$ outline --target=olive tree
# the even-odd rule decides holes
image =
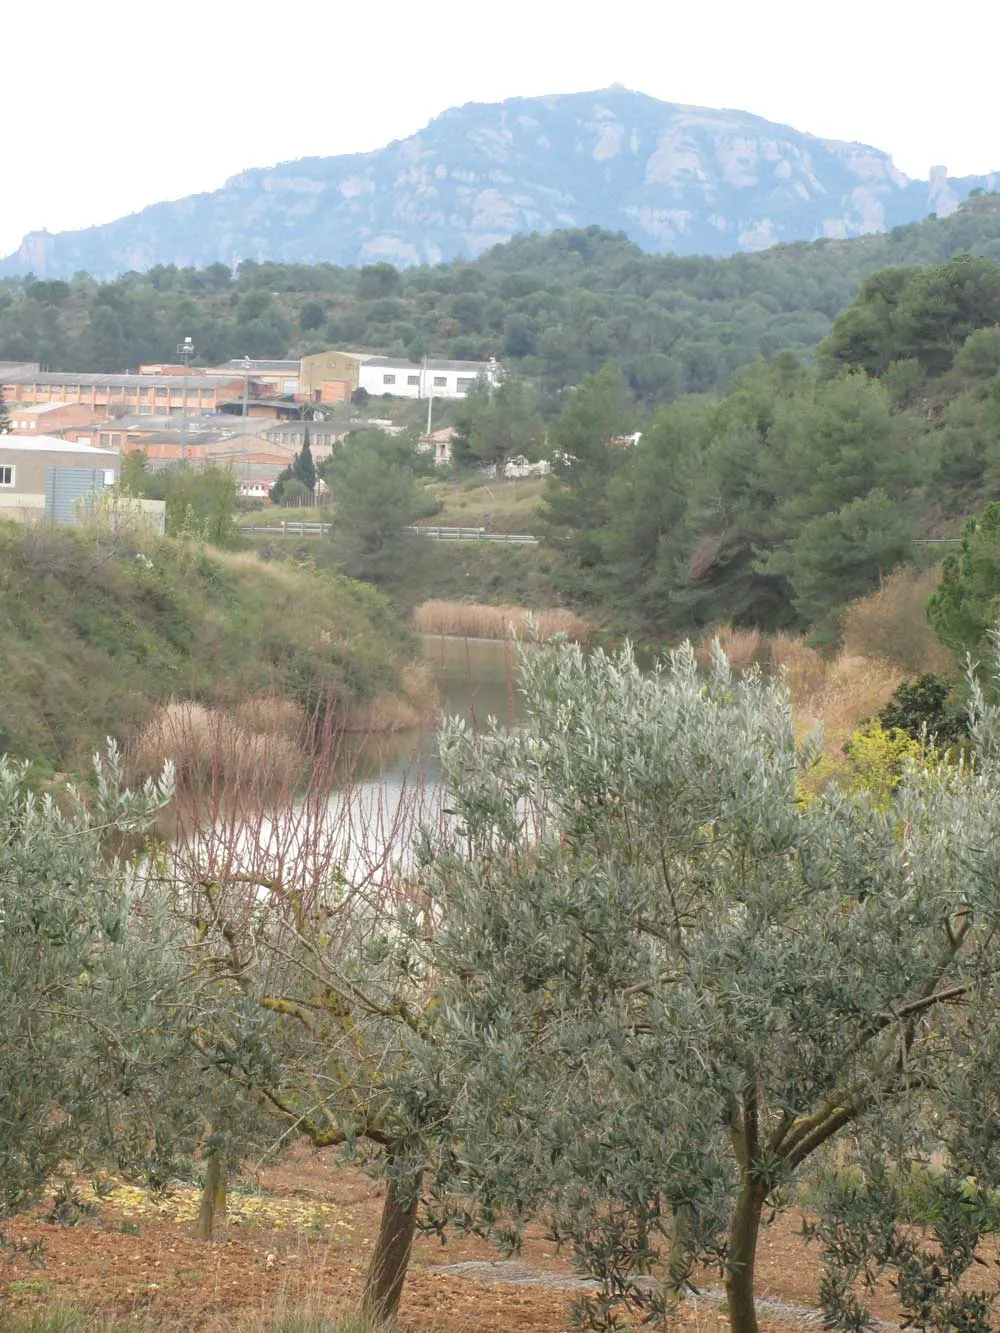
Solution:
[[[439,1153],[435,1221],[454,1219],[515,1244],[526,1220],[541,1217],[602,1286],[588,1317],[611,1328],[623,1300],[665,1311],[699,1258],[723,1265],[730,1325],[734,1333],[757,1333],[753,1268],[764,1210],[780,1210],[801,1167],[850,1127],[849,1142],[878,1145],[889,1121],[926,1126],[937,1091],[954,1079],[959,1034],[976,1028],[998,1039],[992,1006],[1000,963],[994,941],[1000,918],[1000,779],[995,765],[913,767],[888,804],[833,787],[812,796],[802,784],[817,754],[816,737],[798,740],[782,680],[732,673],[720,652],[703,674],[689,646],[672,653],[656,671],[642,672],[628,649],[615,657],[558,644],[529,651],[520,668],[527,717],[522,729],[474,734],[457,720],[443,731],[442,754],[455,824],[448,836],[428,840],[422,871],[437,925],[422,947],[439,976],[440,1036],[424,1073],[447,1091],[451,1119]]]
[[[120,756],[112,748],[105,760],[95,760],[95,781],[86,793],[69,786],[56,794],[37,794],[26,765],[0,755],[0,1206],[13,1212],[36,1197],[52,1173],[62,1166],[142,1166],[153,1177],[168,1171],[170,1155],[184,1136],[184,1110],[166,1091],[186,1062],[184,1003],[186,967],[169,923],[167,904],[152,888],[140,861],[129,849],[170,794],[170,775],[136,793],[125,787]]]

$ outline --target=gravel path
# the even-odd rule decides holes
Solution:
[[[447,1265],[437,1265],[427,1268],[429,1272],[492,1283],[560,1290],[575,1290],[596,1289],[599,1285],[596,1280],[540,1270],[517,1260],[505,1261],[468,1261]],[[823,1317],[819,1310],[796,1306],[777,1299],[758,1297],[757,1302],[758,1313],[804,1328],[822,1328]],[[725,1303],[725,1293],[720,1287],[689,1294],[685,1303],[695,1309],[702,1303],[716,1307]],[[899,1333],[899,1324],[876,1320],[872,1327],[882,1333]]]

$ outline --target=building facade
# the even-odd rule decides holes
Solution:
[[[300,362],[298,396],[305,402],[334,403],[348,400],[360,384],[360,370],[367,358],[366,354],[330,349],[325,351],[303,357]]]
[[[95,413],[93,408],[81,403],[52,402],[44,405],[29,407],[19,405],[13,413],[9,413],[9,432],[16,435],[42,436],[64,436],[68,431],[92,433],[95,422]],[[89,439],[82,442],[95,443]]]
[[[235,358],[215,367],[208,368],[201,373],[225,379],[240,376],[253,387],[254,392],[248,395],[252,397],[267,397],[274,396],[295,397],[299,392],[300,364],[299,360],[270,360],[246,358]]]
[[[16,417],[20,409],[34,406],[80,404],[90,407],[99,421],[118,415],[180,415],[186,409],[190,416],[216,412],[222,402],[241,399],[243,385],[242,378],[225,379],[220,376],[208,376],[193,370],[187,376],[128,374],[82,374],[78,372],[46,372],[21,370],[3,373],[0,378],[9,416]]]
[[[396,397],[419,399],[437,398],[452,399],[463,398],[473,387],[481,376],[494,385],[499,384],[499,368],[495,360],[485,362],[427,359],[421,364],[415,364],[403,358],[370,357],[360,365],[359,386],[374,396],[389,394]]]
[[[51,491],[60,474],[92,473],[94,487],[112,487],[118,479],[120,462],[118,453],[48,436],[31,437],[0,434],[0,516],[32,522],[46,517],[46,491]]]

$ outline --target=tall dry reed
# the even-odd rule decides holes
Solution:
[[[588,638],[589,628],[585,621],[574,612],[561,608],[538,611],[511,605],[494,605],[442,600],[428,600],[416,607],[412,619],[413,628],[421,634],[501,640],[515,636],[529,637],[533,631],[543,640],[561,634],[570,639],[583,642]]]
[[[756,666],[783,675],[788,687],[797,724],[802,733],[819,722],[828,766],[843,762],[843,745],[862,722],[876,714],[887,702],[908,673],[901,661],[845,648],[833,659],[827,659],[801,637],[784,631],[768,636],[755,629],[737,629],[724,625],[700,641],[700,653],[707,656],[716,637],[732,666],[740,671]],[[868,610],[858,602],[859,614],[865,616]]]
[[[231,710],[209,708],[193,701],[173,701],[162,706],[132,744],[129,754],[130,769],[138,778],[158,774],[165,760],[171,761],[182,780],[196,780],[224,774],[227,782],[238,785],[248,781],[283,785],[301,773],[304,761],[302,747],[304,715],[285,699],[251,699]]]

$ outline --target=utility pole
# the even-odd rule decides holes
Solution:
[[[180,459],[182,463],[186,461],[186,454],[188,431],[187,395],[188,373],[191,359],[195,353],[192,337],[188,336],[176,348],[177,355],[182,358],[182,364],[184,368],[182,378],[182,407],[180,453]]]
[[[242,416],[245,420],[248,414],[249,383],[251,368],[251,360],[247,354],[242,360],[242,368],[244,375],[243,391]]]
[[[426,353],[423,358],[421,381],[421,392],[427,395],[428,401],[427,423],[425,435],[429,439],[431,433],[432,427],[433,391],[427,392],[428,388],[428,359]]]

